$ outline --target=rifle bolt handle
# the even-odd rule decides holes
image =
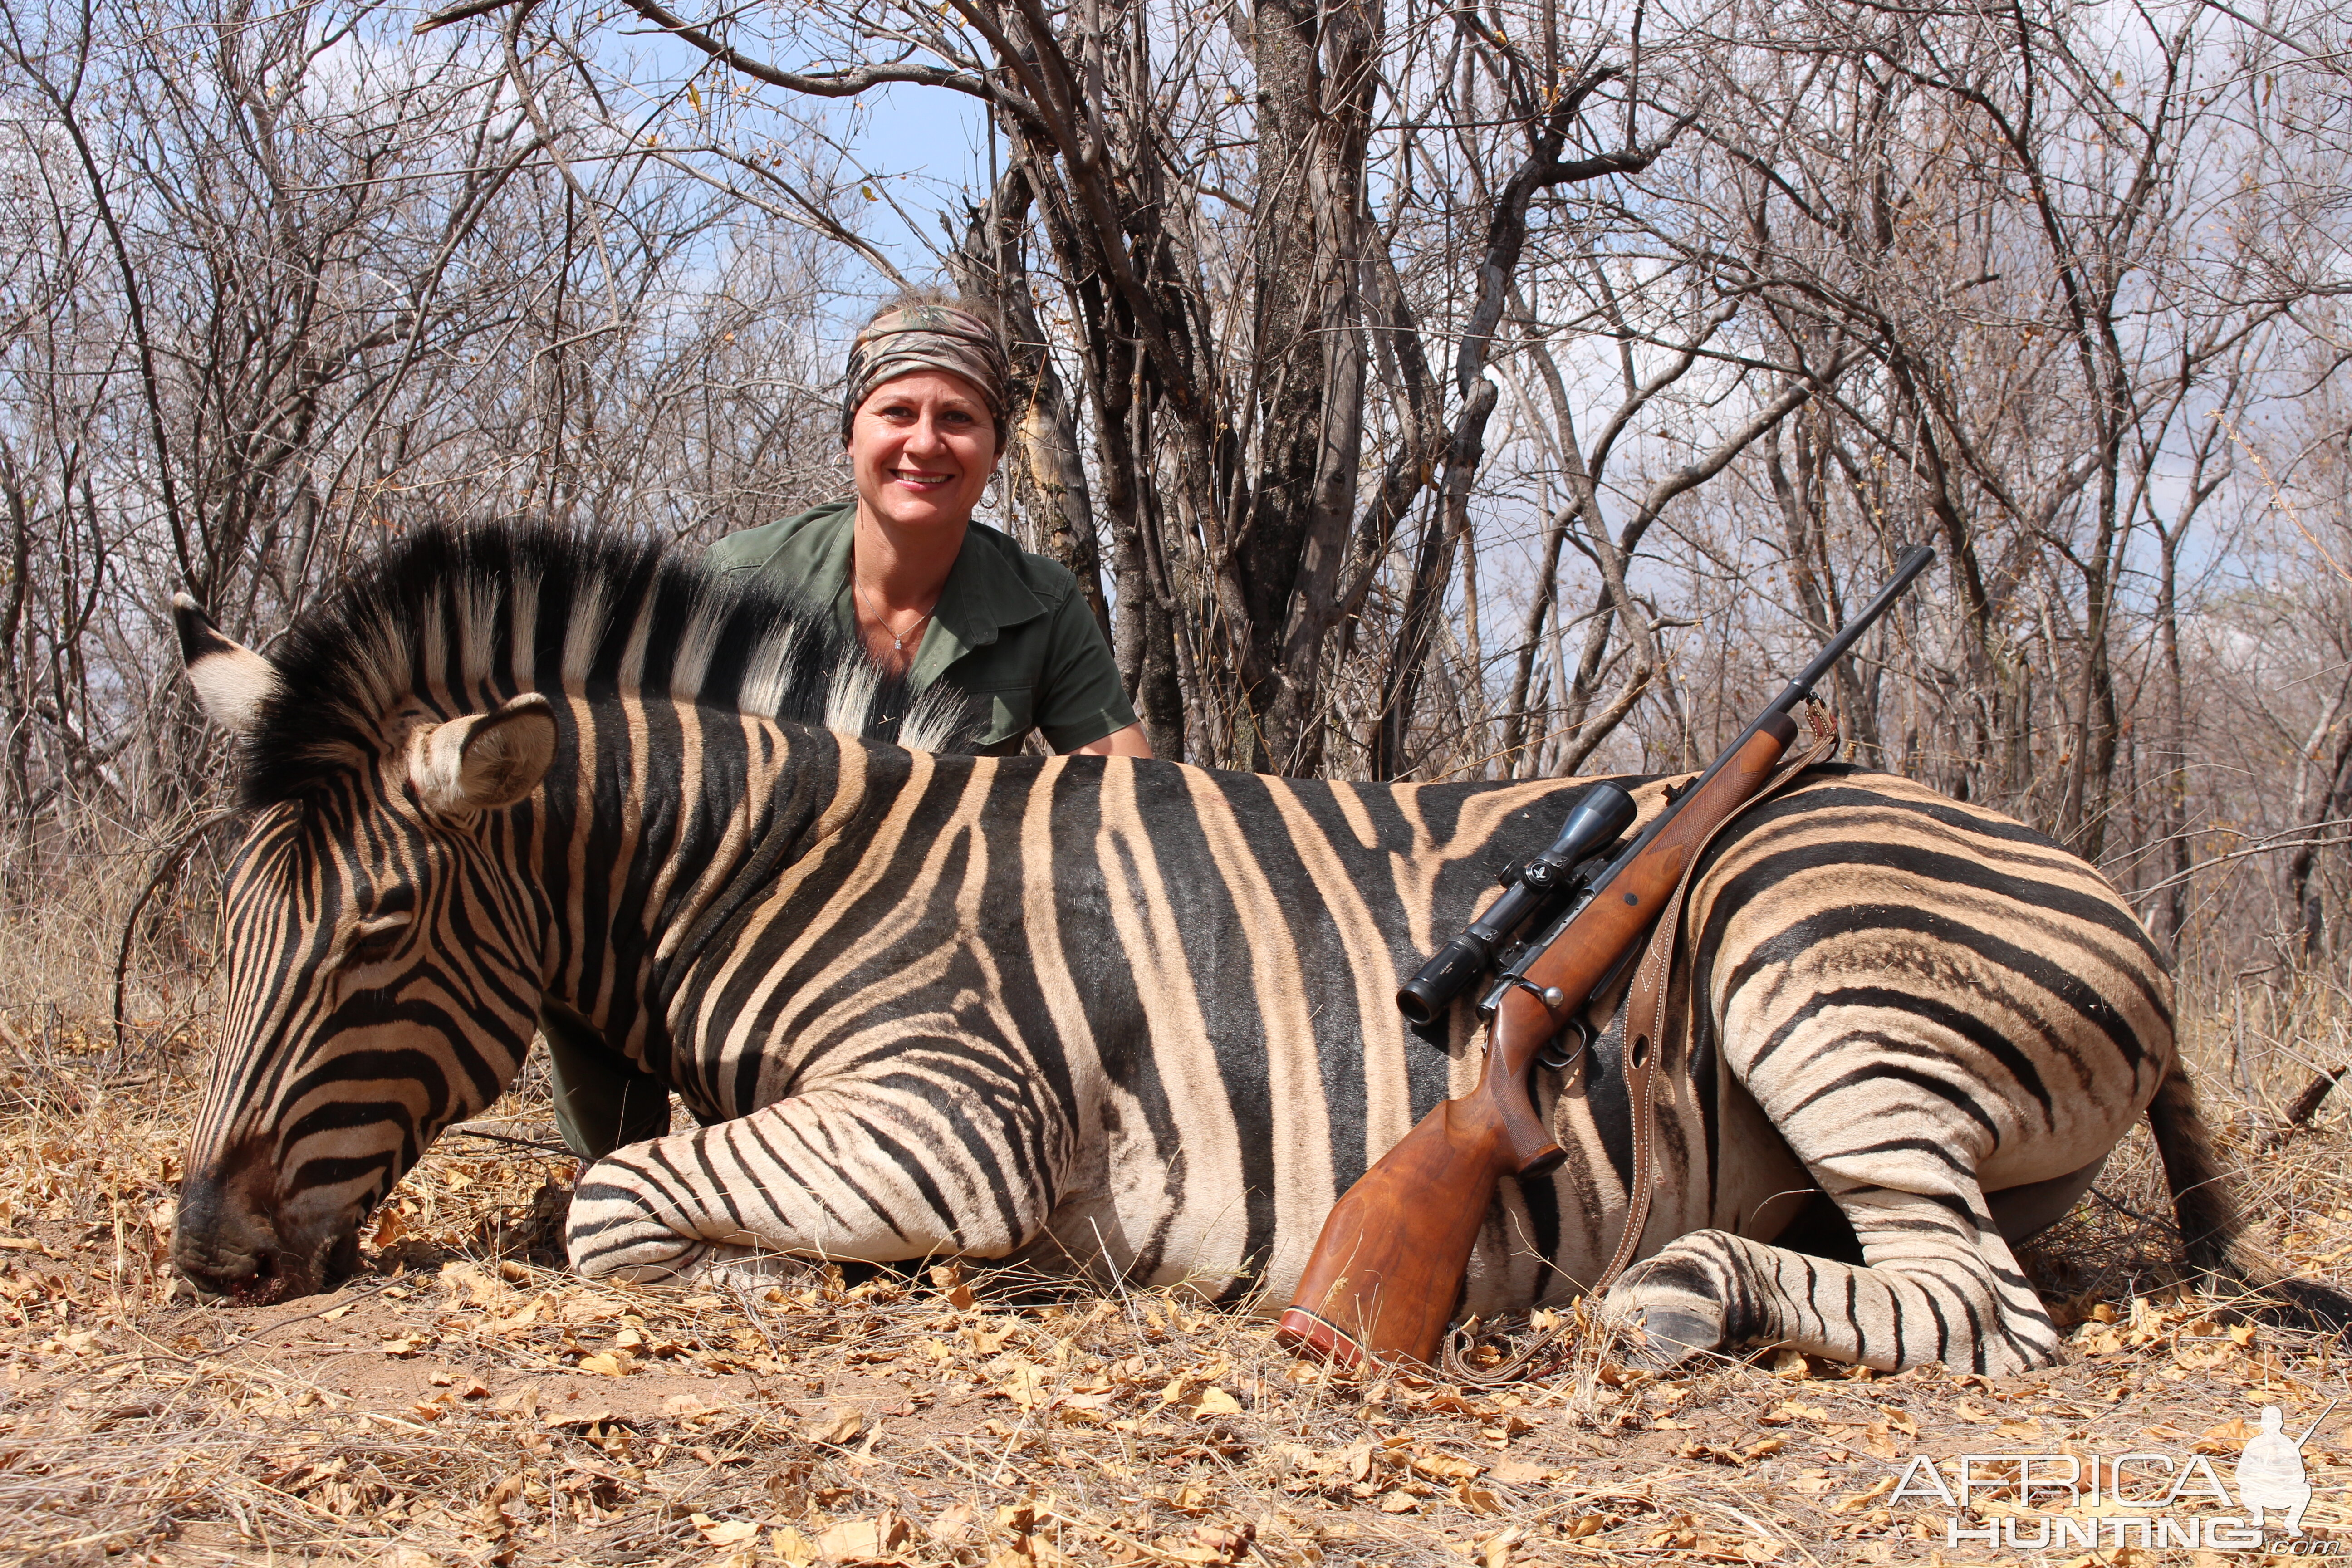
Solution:
[[[1558,1010],[1565,1002],[1565,994],[1559,986],[1549,986],[1544,988],[1540,994],[1540,997],[1548,1009]]]

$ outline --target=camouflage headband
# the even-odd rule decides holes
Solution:
[[[849,442],[856,412],[878,384],[921,369],[945,372],[966,381],[979,392],[995,424],[999,447],[1004,440],[1005,384],[1009,377],[1008,359],[993,330],[974,315],[951,306],[921,304],[885,312],[861,331],[849,352],[842,423],[844,444]]]

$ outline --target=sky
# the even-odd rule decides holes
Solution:
[[[856,163],[867,173],[885,176],[889,201],[875,205],[868,237],[910,278],[926,274],[933,268],[929,252],[910,229],[908,220],[922,226],[934,245],[941,239],[936,214],[959,209],[963,191],[977,195],[987,183],[986,125],[982,105],[966,95],[944,89],[897,84],[868,94],[862,108],[823,106]],[[818,107],[817,100],[799,100],[799,108]]]

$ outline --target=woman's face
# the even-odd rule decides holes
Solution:
[[[984,402],[969,384],[945,372],[919,371],[887,381],[870,393],[853,418],[849,447],[857,494],[863,506],[880,521],[912,530],[966,523],[984,490],[997,457],[995,426]]]

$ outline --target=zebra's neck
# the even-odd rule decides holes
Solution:
[[[546,910],[546,996],[579,1013],[612,1045],[695,1100],[691,1073],[674,1050],[667,1004],[678,981],[717,933],[859,813],[877,756],[904,763],[905,754],[809,728],[683,703],[595,703],[573,700],[581,765],[566,789],[551,775],[541,878]]]

